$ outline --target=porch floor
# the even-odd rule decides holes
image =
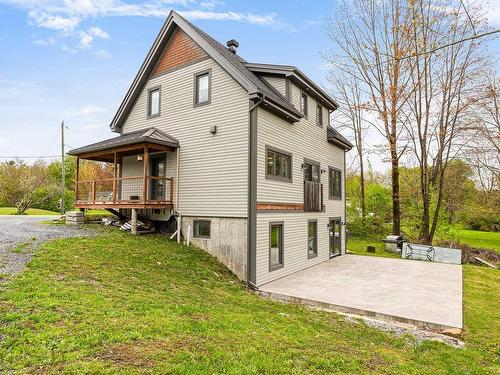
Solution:
[[[311,305],[342,312],[407,323],[424,328],[435,330],[454,328],[462,329],[462,266],[429,262],[354,255],[344,255],[318,265],[258,287],[261,294],[272,298]]]

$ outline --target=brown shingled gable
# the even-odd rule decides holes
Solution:
[[[176,28],[168,43],[165,48],[152,73],[153,76],[157,75],[183,65],[206,58],[208,56],[203,49],[198,46],[186,33],[179,28]]]

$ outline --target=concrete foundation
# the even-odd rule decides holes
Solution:
[[[222,263],[230,269],[236,276],[242,280],[246,280],[247,248],[247,220],[244,218],[229,218],[207,217],[188,217],[182,216],[182,234],[185,240],[188,236],[188,228],[191,227],[190,240],[192,245],[202,248],[210,254],[214,256]],[[196,220],[210,220],[211,224],[211,229],[210,238],[197,238],[193,237],[193,222]]]

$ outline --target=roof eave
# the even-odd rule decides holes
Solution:
[[[175,11],[171,11],[160,31],[157,36],[134,80],[121,104],[110,125],[112,131],[119,132],[125,119],[140,93],[140,88],[142,88],[148,79],[150,73],[154,67],[153,61],[158,58],[161,52],[160,48],[165,37],[169,32],[173,32],[173,28],[172,23],[181,28],[190,38],[202,48],[250,94],[258,93],[258,88],[244,76],[218,52],[208,43],[187,23]]]
[[[276,74],[283,75],[290,78],[295,80],[305,87],[310,87],[315,93],[318,96],[328,104],[331,110],[336,110],[339,106],[337,102],[332,98],[320,87],[313,81],[306,76],[301,70],[294,66],[283,65],[279,65],[255,63],[246,63],[245,65],[252,71],[261,73],[266,74]]]

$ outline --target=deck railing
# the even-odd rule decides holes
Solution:
[[[146,204],[150,205],[155,204],[161,205],[173,203],[173,178],[169,177],[141,176],[129,176],[125,177],[101,179],[76,182],[76,204],[88,205],[88,204],[105,206],[111,204],[115,205],[124,204],[132,205],[135,204]]]

